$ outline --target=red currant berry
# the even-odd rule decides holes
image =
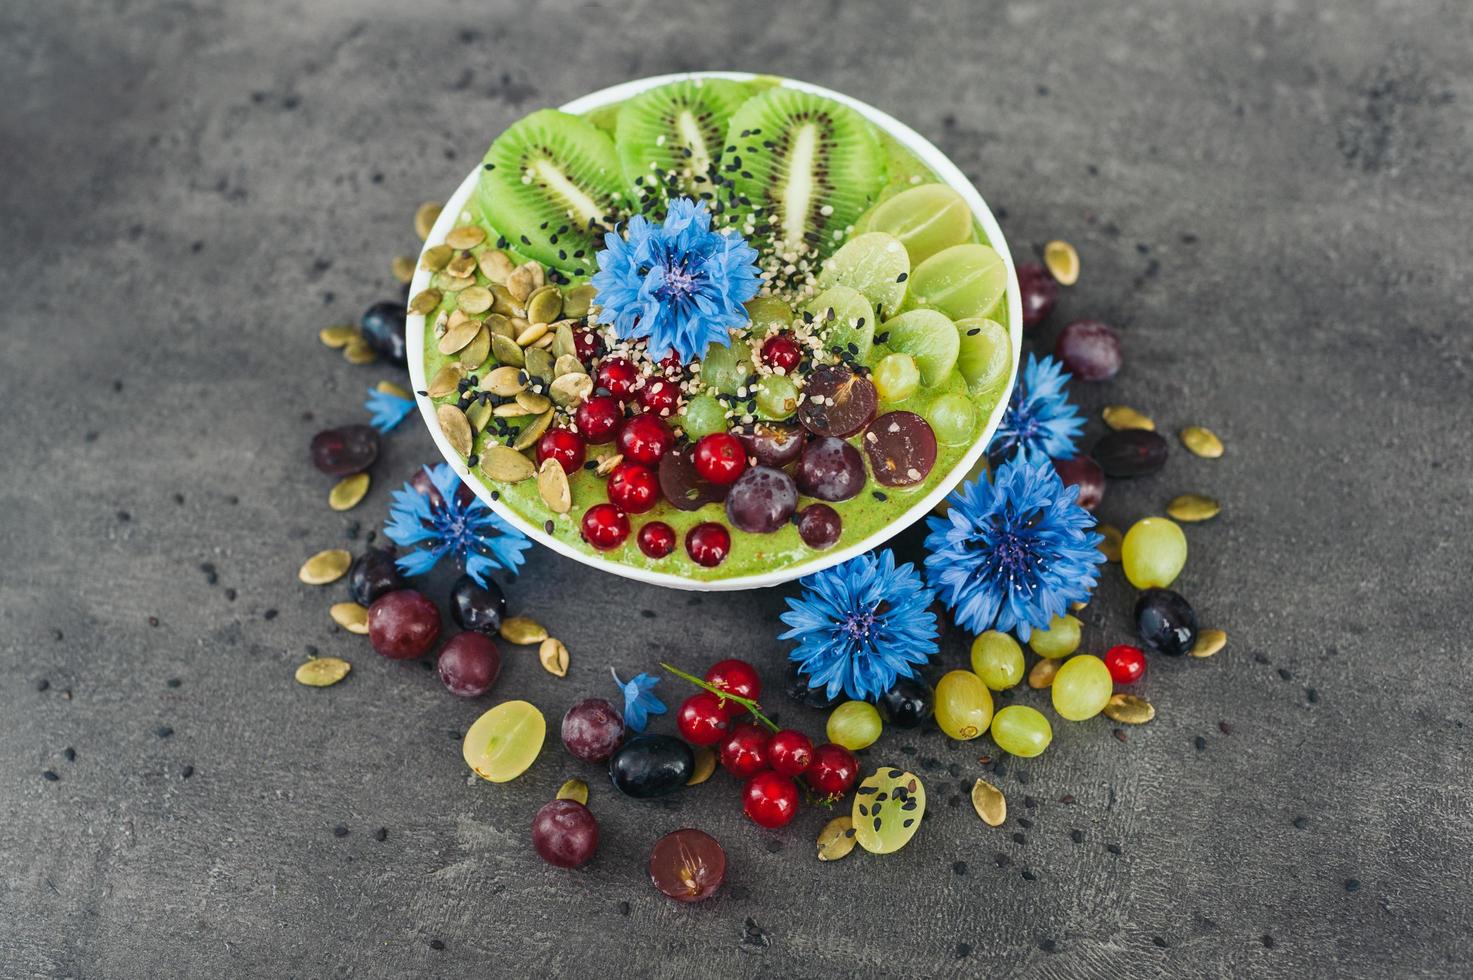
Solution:
[[[640,549],[650,559],[661,559],[672,553],[675,548],[677,540],[674,529],[664,522],[652,521],[642,527],[637,536],[637,542]]]
[[[1143,651],[1136,647],[1128,645],[1118,645],[1111,648],[1105,655],[1103,659],[1114,682],[1120,685],[1128,685],[1136,682],[1145,674],[1146,661]]]
[[[810,739],[802,733],[791,729],[785,729],[774,734],[769,741],[769,755],[771,766],[776,772],[789,776],[800,776],[809,768],[813,758],[813,747]]]
[[[798,788],[792,777],[771,771],[757,774],[747,781],[743,794],[743,807],[747,816],[760,826],[771,829],[786,826],[796,815],[799,808]]]
[[[722,765],[735,777],[745,779],[767,769],[769,765],[768,758],[769,733],[756,723],[741,723],[732,728],[721,745],[719,754]]]
[[[720,661],[710,667],[704,675],[706,682],[719,689],[733,695],[755,701],[760,697],[762,687],[760,678],[755,669],[749,662],[733,658]],[[746,710],[737,705],[733,705],[736,712]]]
[[[639,514],[650,510],[660,499],[659,483],[655,473],[650,467],[637,463],[625,461],[618,463],[610,473],[607,484],[608,499],[627,514]]]
[[[680,389],[673,381],[659,379],[655,379],[648,382],[640,391],[640,403],[646,411],[665,418],[674,413],[680,401]]]
[[[729,530],[723,524],[712,522],[706,522],[691,528],[687,534],[685,542],[687,551],[693,561],[704,567],[715,567],[721,564],[730,552],[731,542]]]
[[[602,340],[594,330],[576,330],[574,334],[574,344],[576,356],[586,364],[602,352],[603,346]]]
[[[611,396],[603,395],[595,395],[580,405],[575,414],[575,420],[579,431],[589,443],[600,444],[613,441],[623,420],[622,410],[617,400]]]
[[[645,413],[634,416],[627,420],[619,433],[617,441],[620,451],[626,459],[650,465],[656,464],[674,446],[675,438],[670,426],[656,415]]]
[[[767,338],[761,347],[760,358],[765,365],[789,375],[800,363],[803,348],[787,333],[777,333]]]
[[[859,768],[858,760],[850,751],[834,743],[826,743],[814,749],[812,762],[802,777],[816,792],[826,797],[837,799],[849,791],[857,779]]]
[[[549,429],[539,441],[536,454],[539,465],[549,458],[556,459],[565,473],[572,474],[584,463],[586,455],[586,447],[584,437],[569,429],[558,427]]]
[[[684,365],[680,355],[672,348],[665,356],[658,361],[658,366],[668,373],[678,372]]]
[[[638,371],[631,362],[623,358],[607,358],[599,365],[595,379],[597,387],[603,389],[617,399],[624,400],[632,393],[639,378]]]
[[[585,513],[581,522],[582,538],[597,550],[606,551],[616,548],[623,544],[630,532],[630,525],[627,516],[612,503],[602,503],[589,508]]]
[[[697,442],[694,452],[694,465],[699,475],[710,483],[725,485],[734,483],[747,467],[746,451],[740,440],[726,431],[706,434]]]
[[[687,698],[681,705],[677,715],[677,725],[682,737],[692,745],[711,746],[722,740],[728,732],[729,723],[720,706],[718,697],[707,691],[702,691]]]

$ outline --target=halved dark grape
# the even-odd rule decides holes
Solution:
[[[837,544],[842,534],[842,520],[837,511],[825,504],[817,503],[804,508],[800,514],[797,526],[800,537],[807,546],[815,550],[825,550]]]
[[[749,455],[755,458],[760,465],[779,468],[784,467],[796,460],[802,452],[805,436],[804,429],[793,423],[760,421],[739,426],[730,431],[740,440]]]
[[[406,307],[402,302],[382,301],[368,308],[363,315],[360,322],[362,335],[370,348],[379,356],[402,367],[407,364],[406,325]]]
[[[651,882],[661,893],[675,900],[688,903],[700,901],[715,893],[725,879],[726,861],[724,851],[716,840],[704,832],[693,828],[685,828],[671,832],[658,840],[651,851],[648,867]]]
[[[798,411],[798,417],[803,426],[817,435],[846,438],[860,431],[874,418],[878,404],[878,394],[873,382],[843,365],[823,365],[810,372],[804,386],[804,399]]]
[[[713,484],[701,479],[694,463],[694,448],[691,444],[676,447],[662,456],[658,465],[659,481],[663,495],[678,510],[693,511],[708,503],[719,502],[725,499],[729,487]]]
[[[1107,380],[1119,372],[1123,359],[1119,338],[1113,329],[1103,322],[1094,320],[1079,320],[1068,324],[1061,332],[1056,341],[1054,353],[1074,377],[1084,381],[1098,381]]]
[[[858,451],[851,445],[841,439],[830,437],[817,437],[808,442],[799,459],[795,473],[797,486],[803,494],[822,500],[834,502],[850,499],[862,490],[866,480],[863,461]]]
[[[382,595],[405,588],[406,584],[395,562],[395,549],[391,548],[370,548],[356,558],[349,572],[348,585],[351,598],[360,605],[370,606]]]
[[[1109,478],[1128,478],[1149,475],[1159,471],[1165,464],[1169,449],[1164,438],[1154,431],[1139,429],[1128,429],[1109,433],[1099,440],[1090,454]]]
[[[489,579],[485,587],[466,574],[458,579],[452,588],[449,602],[452,619],[463,629],[491,634],[498,632],[502,621],[508,613],[507,600],[498,585]]]
[[[381,442],[378,431],[370,425],[350,425],[318,432],[313,438],[310,445],[311,458],[315,467],[325,474],[336,477],[344,477],[361,472],[369,468],[378,456]]]
[[[1102,500],[1106,485],[1105,474],[1097,462],[1090,457],[1082,454],[1068,460],[1053,460],[1053,465],[1058,475],[1066,486],[1079,486],[1079,493],[1077,503],[1086,510],[1094,512]]]
[[[895,411],[881,416],[870,425],[862,440],[876,481],[887,486],[906,487],[922,482],[935,464],[937,452],[937,441],[931,426],[919,415],[906,411]]]
[[[759,465],[746,470],[731,487],[725,502],[728,519],[733,526],[746,532],[763,534],[775,532],[787,523],[796,509],[798,495],[794,480],[781,470]]]

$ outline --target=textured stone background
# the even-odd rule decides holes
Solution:
[[[373,976],[623,972],[633,975],[1433,976],[1463,973],[1470,935],[1469,527],[1473,520],[1473,275],[1468,270],[1473,10],[1460,0],[865,4],[174,2],[13,0],[0,8],[0,352],[0,973],[7,977]],[[1103,719],[1059,727],[1049,752],[998,774],[1020,824],[990,831],[956,798],[991,745],[952,746],[937,734],[890,736],[869,757],[920,766],[935,816],[902,854],[819,866],[811,855],[821,811],[773,834],[744,823],[729,779],[652,807],[622,801],[553,745],[526,778],[502,787],[469,783],[456,737],[485,705],[456,702],[420,667],[388,664],[327,620],[328,594],[294,581],[301,558],[380,521],[389,489],[431,450],[413,424],[390,441],[365,506],[333,515],[303,449],[317,427],[361,418],[363,389],[389,371],[346,366],[314,336],[389,291],[388,259],[414,247],[409,213],[454,187],[495,133],[524,112],[630,77],[697,67],[744,67],[804,77],[857,95],[911,122],[976,178],[1023,257],[1056,235],[1077,244],[1086,270],[1048,329],[1085,314],[1118,324],[1129,356],[1120,378],[1079,398],[1139,405],[1170,429],[1201,421],[1223,434],[1230,454],[1214,463],[1177,453],[1162,476],[1111,491],[1102,515],[1122,526],[1185,489],[1221,496],[1225,515],[1194,529],[1183,589],[1232,643],[1213,661],[1152,664],[1145,690],[1162,715],[1121,744]],[[528,696],[554,718],[576,697],[612,693],[605,672],[743,654],[779,673],[773,622],[786,590],[702,600],[637,586],[542,553],[510,593],[569,643],[575,668],[560,682],[514,652],[497,694]],[[698,909],[673,906],[643,880],[642,861],[657,834],[695,823],[726,843],[733,867],[723,896]],[[530,814],[573,774],[589,777],[605,840],[595,865],[572,875],[541,866],[526,843]],[[1093,650],[1126,637],[1127,588],[1113,571],[1086,617]],[[355,660],[348,683],[314,692],[290,680],[308,645]],[[784,703],[783,714],[817,733],[823,719]]]

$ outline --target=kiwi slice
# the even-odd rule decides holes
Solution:
[[[718,187],[713,179],[731,116],[750,94],[745,84],[723,79],[690,79],[663,85],[639,94],[620,107],[614,143],[626,178],[633,188],[635,200],[649,195],[661,199],[673,196],[684,196],[711,201]]]
[[[587,276],[596,268],[594,254],[602,245],[602,234],[623,217],[627,206],[623,176],[614,144],[607,134],[585,119],[548,108],[529,114],[504,131],[488,149],[473,203],[473,210],[522,254],[575,276]]]
[[[776,87],[750,98],[733,114],[720,164],[722,175],[731,181],[737,207],[753,212],[754,234],[785,251],[814,251],[822,258],[834,251],[886,181],[885,155],[874,127],[857,112],[829,99],[785,87]]]

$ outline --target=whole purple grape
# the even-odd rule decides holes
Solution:
[[[1023,315],[1023,324],[1025,328],[1032,328],[1047,318],[1054,308],[1057,298],[1058,283],[1042,264],[1030,263],[1019,266],[1017,271]]]
[[[1105,323],[1095,320],[1079,320],[1069,324],[1061,331],[1056,343],[1054,353],[1074,377],[1084,381],[1104,381],[1116,376],[1122,364],[1122,352],[1118,334]]]

